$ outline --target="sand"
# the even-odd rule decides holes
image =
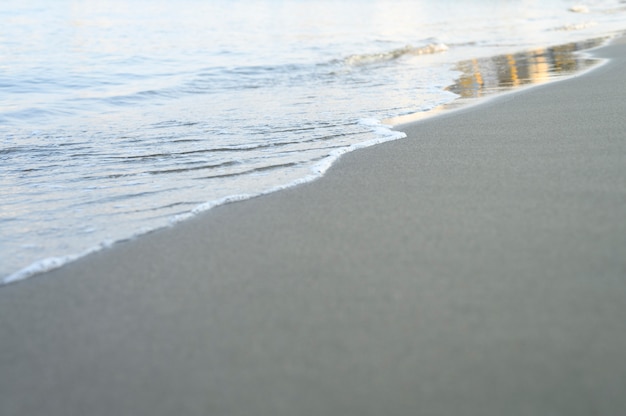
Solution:
[[[401,127],[409,138],[347,154],[320,180],[285,191],[220,207],[194,219],[89,256],[53,272],[0,289],[0,415],[57,416],[86,415],[387,415],[496,416],[535,415],[622,415],[626,406],[626,65],[626,44],[623,40],[593,53],[613,60],[597,69],[571,79],[502,96],[472,107]]]

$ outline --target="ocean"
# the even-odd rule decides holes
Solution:
[[[9,283],[42,273],[104,247],[176,223],[217,205],[271,192],[318,178],[345,152],[406,136],[391,127],[395,123],[434,114],[438,108],[455,106],[488,95],[575,74],[596,64],[581,51],[603,44],[626,30],[626,1],[614,0],[507,0],[211,0],[10,0],[0,2],[0,282]]]

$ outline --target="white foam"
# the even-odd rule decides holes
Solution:
[[[9,284],[24,280],[39,274],[45,273],[59,268],[82,257],[96,252],[111,246],[115,242],[107,241],[99,244],[80,253],[71,254],[63,256],[53,257],[46,258],[33,263],[26,267],[6,277],[0,281],[0,285]]]
[[[330,154],[311,168],[311,174],[284,185],[276,186],[254,194],[238,194],[207,202],[197,206],[189,212],[172,217],[169,222],[169,227],[218,206],[249,199],[283,190],[307,183],[322,177],[329,168],[344,154],[360,149],[386,142],[407,137],[405,133],[393,130],[391,126],[383,125],[380,120],[369,118],[359,120],[358,124],[370,127],[373,132],[378,136],[374,139],[333,150]],[[167,227],[167,226],[151,229],[144,229],[129,237],[114,241],[105,241],[94,247],[87,249],[82,252],[62,256],[46,258],[33,263],[26,267],[0,280],[0,285],[15,283],[43,273],[52,271],[81,258],[109,247],[116,243],[129,240],[159,229]]]
[[[377,138],[363,142],[353,144],[343,148],[337,149],[330,153],[328,157],[325,158],[314,166],[313,170],[321,176],[331,167],[333,163],[343,155],[356,150],[372,146],[386,142],[396,140],[407,137],[405,133],[392,130],[392,126],[387,126],[381,123],[380,120],[369,118],[365,118],[360,120],[359,119],[359,124],[370,127],[378,136]]]
[[[257,194],[241,194],[233,195],[218,199],[207,202],[197,206],[188,213],[180,214],[170,218],[170,225],[173,225],[190,218],[202,212],[207,211],[217,206],[223,205],[252,198],[256,196],[263,194],[261,193]]]
[[[404,47],[384,52],[368,54],[363,54],[351,55],[345,59],[345,64],[352,66],[358,66],[394,60],[406,55],[427,55],[440,53],[448,51],[449,47],[443,43],[432,43],[424,46],[416,47],[409,45]]]
[[[191,212],[173,217],[170,222],[172,225],[218,206],[245,200],[264,195],[287,189],[313,181],[323,176],[332,165],[344,154],[360,149],[390,141],[401,139],[407,137],[406,133],[393,130],[392,126],[382,124],[380,120],[371,118],[359,119],[358,124],[368,126],[379,137],[334,150],[326,157],[319,162],[312,166],[310,175],[305,176],[295,180],[287,184],[275,186],[254,194],[242,194],[234,195],[212,201],[207,202],[196,207]]]
[[[583,30],[597,25],[597,23],[593,21],[590,21],[581,23],[574,24],[570,24],[561,26],[554,29],[556,31],[572,31]]]
[[[571,6],[568,10],[575,13],[589,13],[589,9],[587,6],[583,5],[573,5],[575,6]]]

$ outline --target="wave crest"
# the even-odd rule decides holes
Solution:
[[[597,25],[597,23],[593,21],[588,21],[590,22],[586,22],[571,24],[560,26],[553,29],[555,31],[572,31],[583,30]]]
[[[402,48],[395,49],[390,51],[370,54],[362,54],[352,55],[344,59],[344,61],[347,65],[354,66],[359,66],[389,61],[410,55],[427,55],[445,52],[450,48],[442,43],[433,43],[425,46],[416,47],[409,45]]]
[[[572,6],[568,9],[570,12],[579,13],[588,13],[590,12],[588,7],[584,5],[575,5],[573,6]]]

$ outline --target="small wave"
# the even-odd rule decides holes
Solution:
[[[147,128],[158,129],[168,128],[189,127],[194,126],[200,124],[199,122],[188,121],[170,120],[165,120],[167,121],[162,121],[155,123]]]
[[[570,24],[557,27],[551,30],[558,31],[574,31],[583,30],[590,27],[597,25],[597,23],[592,21],[588,21],[590,22],[586,22],[574,24]]]
[[[226,178],[230,178],[238,176],[248,175],[283,168],[296,166],[300,163],[296,162],[288,162],[290,163],[279,164],[259,167],[238,172],[221,174],[213,175],[196,179],[202,180],[209,179]]]
[[[377,136],[376,138],[368,141],[353,144],[349,146],[339,148],[330,153],[330,155],[319,162],[312,168],[317,177],[322,176],[332,165],[336,161],[344,154],[360,149],[369,147],[386,142],[406,138],[407,136],[404,132],[396,131],[390,126],[381,123],[380,120],[372,118],[364,118],[359,120],[358,124],[366,126],[374,132]],[[306,177],[303,181],[309,181]]]
[[[2,118],[9,122],[27,122],[36,119],[52,119],[70,114],[67,108],[55,108],[52,106],[46,109],[33,107],[29,108],[24,108],[19,110],[6,112],[2,114]]]
[[[450,48],[442,43],[433,43],[428,45],[419,47],[414,47],[410,45],[400,48],[385,52],[370,54],[351,55],[344,60],[347,65],[354,66],[359,66],[395,60],[404,56],[417,55],[427,55],[445,52]]]
[[[14,153],[19,153],[24,151],[24,148],[19,146],[17,147],[12,147],[1,149],[0,150],[0,155],[6,155]]]
[[[179,98],[181,95],[180,91],[169,87],[167,88],[142,90],[127,94],[99,97],[97,99],[107,104],[115,106],[131,106],[139,104],[143,102],[159,100],[165,100]]]
[[[587,6],[583,5],[575,5],[573,6],[572,6],[568,9],[570,12],[579,13],[589,13],[589,9]]]
[[[254,193],[236,194],[217,199],[198,205],[190,211],[169,217],[169,223],[149,229],[141,229],[130,236],[114,240],[108,240],[81,252],[57,257],[51,257],[37,261],[22,269],[10,275],[0,279],[0,286],[15,283],[59,268],[67,264],[122,242],[131,240],[147,233],[175,224],[218,206],[245,200],[275,192],[313,181],[324,175],[327,170],[343,155],[350,152],[385,142],[407,137],[405,133],[393,130],[391,126],[384,125],[378,119],[361,119],[358,124],[366,126],[377,135],[376,139],[337,148],[328,155],[317,160],[316,164],[311,169],[310,174],[285,184],[267,188]],[[283,165],[279,165],[257,168],[252,171],[261,171],[297,165],[297,163],[288,163]],[[185,202],[173,203],[172,206],[180,204],[189,205]]]
[[[115,243],[111,241],[107,241],[90,248],[82,252],[63,256],[46,258],[36,262],[0,280],[0,286],[18,282],[43,273],[49,272],[88,255],[102,250],[113,245]]]
[[[334,150],[327,156],[320,159],[311,169],[311,174],[305,176],[290,183],[269,188],[253,194],[238,194],[207,202],[196,207],[190,212],[177,215],[170,218],[170,225],[186,220],[198,214],[218,206],[249,199],[287,189],[303,184],[311,182],[323,176],[330,167],[342,156],[353,151],[390,141],[406,138],[405,132],[396,131],[390,126],[382,124],[379,119],[367,118],[359,120],[358,124],[366,126],[376,133],[377,138],[364,142],[356,143],[349,146],[343,146]]]
[[[198,166],[193,166],[181,168],[177,168],[147,171],[147,173],[151,175],[166,174],[178,173],[194,171],[199,170],[214,169],[223,167],[232,166],[240,163],[237,161],[230,161],[222,163],[204,165]]]

